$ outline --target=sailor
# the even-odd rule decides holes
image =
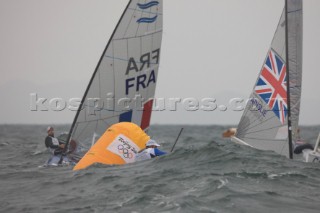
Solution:
[[[62,154],[63,150],[63,149],[65,145],[60,143],[58,139],[54,137],[54,131],[53,127],[49,126],[47,129],[47,133],[48,133],[47,137],[45,139],[45,144],[46,146],[53,155],[57,155]]]
[[[232,138],[230,137],[235,136],[237,129],[235,128],[229,128],[228,130],[224,131],[222,135],[224,139],[225,138]]]
[[[140,151],[136,156],[136,161],[140,161],[149,159],[154,158],[158,156],[161,156],[167,154],[167,153],[158,149],[158,148],[160,145],[155,141],[151,139],[146,143],[146,148]]]
[[[300,128],[297,129],[296,139],[297,139],[295,143],[294,152],[294,154],[300,154],[302,153],[304,149],[309,149],[313,150],[315,148],[310,144],[301,139],[300,134]]]

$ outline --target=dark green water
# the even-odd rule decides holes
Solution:
[[[319,212],[320,190],[320,165],[303,163],[296,160],[289,160],[272,152],[255,150],[250,148],[237,145],[221,138],[221,133],[228,127],[218,126],[186,126],[174,152],[166,156],[148,161],[122,166],[106,166],[98,165],[79,172],[73,172],[71,167],[40,168],[49,157],[44,146],[45,131],[46,126],[10,125],[0,125],[0,208],[1,212],[260,212]],[[162,150],[170,150],[181,126],[152,126],[150,133],[162,146]],[[314,143],[320,127],[301,127],[302,137]],[[56,126],[56,133],[67,130],[68,126]]]

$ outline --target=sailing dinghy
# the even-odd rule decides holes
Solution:
[[[163,1],[130,0],[127,5],[99,61],[86,89],[69,132],[65,150],[66,154],[71,140],[77,142],[77,156],[81,160],[84,155],[106,131],[111,125],[121,122],[131,122],[139,126],[142,130],[146,131],[149,126],[159,67],[162,35],[163,12]],[[113,164],[112,160],[107,162]]]
[[[291,159],[293,158],[293,150],[297,147],[299,114],[300,110],[302,71],[302,16],[303,12],[302,4],[302,0],[285,0],[285,7],[283,11],[270,48],[259,75],[236,131],[231,137],[231,140],[237,143],[250,146],[257,149],[274,151]]]
[[[303,150],[303,157],[306,163],[307,162],[315,162],[320,163],[320,133],[319,134],[313,150],[307,149]]]

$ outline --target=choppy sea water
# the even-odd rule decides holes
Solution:
[[[222,132],[229,127],[221,126],[186,126],[173,153],[153,160],[121,166],[113,166],[97,165],[81,171],[73,172],[71,166],[61,167],[41,167],[49,157],[44,145],[44,139],[46,135],[46,126],[22,125],[0,125],[0,212],[193,212],[291,212],[320,212],[320,164],[309,164],[294,160],[290,160],[268,151],[261,151],[234,144],[221,137]],[[162,145],[161,150],[169,151],[182,126],[153,125],[149,134]],[[320,126],[301,127],[302,137],[311,142],[315,142]],[[60,125],[55,128],[57,133],[68,130],[68,125]]]

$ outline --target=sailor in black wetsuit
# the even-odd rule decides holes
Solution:
[[[45,139],[45,144],[46,146],[53,155],[58,155],[62,153],[64,146],[64,144],[61,144],[58,140],[58,139],[54,137],[54,131],[53,127],[49,126],[47,129],[47,133],[48,133],[47,137]]]

